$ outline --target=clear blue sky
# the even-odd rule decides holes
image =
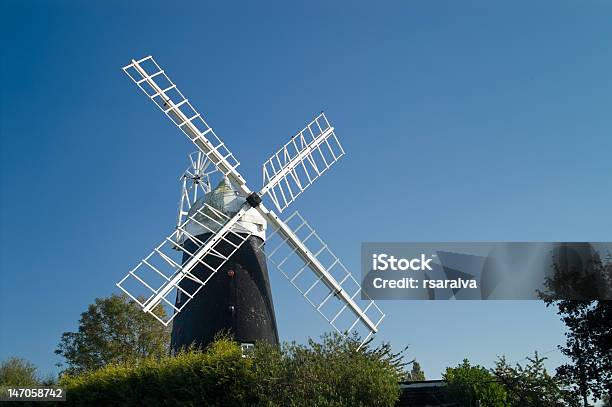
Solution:
[[[62,332],[76,329],[79,315],[94,298],[116,293],[115,282],[173,227],[178,199],[178,178],[193,147],[120,70],[131,59],[153,54],[242,162],[241,172],[253,186],[261,182],[260,164],[319,111],[326,110],[348,154],[294,204],[358,276],[361,241],[609,241],[612,237],[612,159],[612,3],[603,1],[521,1],[515,2],[399,1],[375,7],[372,2],[309,2],[304,6],[282,2],[261,5],[233,2],[138,2],[10,1],[0,3],[1,72],[0,231],[0,360],[14,354],[29,359],[50,373],[59,359],[52,353]],[[438,378],[442,370],[466,357],[490,367],[498,354],[517,361],[534,350],[547,351],[562,342],[564,329],[554,312],[538,302],[395,302],[381,304],[388,314],[379,336],[398,348],[410,345],[409,355],[420,360],[429,378]],[[276,272],[271,277],[281,339],[301,341],[329,328]],[[550,367],[562,360],[557,352],[552,352]]]

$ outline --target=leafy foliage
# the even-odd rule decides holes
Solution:
[[[581,398],[584,406],[589,405],[589,396],[596,401],[612,393],[612,300],[569,300],[561,298],[575,298],[575,288],[579,288],[579,294],[600,295],[600,298],[612,298],[612,257],[604,260],[597,258],[583,270],[570,270],[555,264],[555,277],[547,282],[548,293],[540,295],[548,306],[557,305],[558,313],[568,329],[565,346],[560,346],[561,351],[572,361],[557,368],[557,376],[572,388],[572,393]],[[587,296],[583,298],[598,298],[591,296]]]
[[[399,396],[398,383],[402,376],[404,366],[402,352],[393,353],[388,343],[372,349],[370,342],[357,351],[357,341],[345,338],[337,334],[328,334],[323,336],[320,343],[310,340],[307,346],[293,343],[284,345],[281,351],[267,345],[260,345],[255,353],[255,367],[259,380],[265,390],[261,392],[273,405],[294,406],[308,405],[315,406],[380,406],[393,405]]]
[[[143,359],[150,357],[160,357],[169,353],[170,337],[169,328],[160,324],[150,315],[143,312],[139,306],[125,295],[113,295],[107,298],[97,298],[94,304],[89,305],[87,311],[81,314],[78,332],[64,332],[55,353],[64,357],[67,363],[66,373],[75,374],[98,369],[111,363],[119,364],[124,363],[134,364]],[[160,307],[158,312],[163,315],[164,310]]]
[[[508,395],[506,390],[503,385],[499,383],[487,369],[481,366],[477,365],[472,366],[468,360],[464,359],[462,363],[453,368],[448,367],[442,377],[447,382],[447,393],[448,401],[456,403],[461,406],[476,406],[503,407],[507,406]]]
[[[77,375],[64,375],[60,383],[67,387],[67,405],[158,405],[162,400],[165,405],[245,406],[249,405],[272,406],[393,406],[399,397],[398,381],[403,373],[402,355],[391,352],[389,345],[373,347],[369,344],[357,352],[355,342],[337,335],[327,335],[319,342],[309,341],[308,345],[286,344],[282,349],[266,344],[257,344],[249,357],[243,357],[239,345],[226,337],[219,338],[203,351],[192,349],[173,356],[146,359],[137,365],[127,363],[115,363],[101,369]]]
[[[149,357],[143,360],[137,366],[127,362],[111,364],[103,368],[78,375],[64,375],[60,383],[67,388],[67,401],[69,405],[123,405],[127,406],[148,405],[157,405],[163,399],[166,405],[206,405],[217,406],[246,405],[254,401],[252,392],[249,385],[252,381],[251,361],[243,357],[239,346],[230,340],[220,339],[212,344],[204,353],[193,350],[182,352],[173,357],[169,356],[158,358]]]
[[[565,391],[561,382],[556,378],[548,374],[544,364],[545,358],[540,357],[536,351],[533,357],[527,357],[528,363],[524,366],[517,364],[514,367],[508,364],[504,356],[497,361],[492,373],[499,383],[503,385],[507,392],[507,401],[509,406],[514,406],[553,407],[567,405],[575,405],[576,401]]]
[[[404,380],[411,381],[425,381],[426,379],[425,374],[422,370],[420,364],[415,360],[413,361],[412,362],[412,368],[407,374]]]
[[[33,386],[38,385],[40,381],[36,373],[36,367],[31,363],[23,359],[15,357],[12,357],[0,363],[0,386]]]
[[[566,334],[566,345],[559,348],[572,362],[561,365],[557,370],[557,374],[567,382],[573,384],[573,392],[583,398],[583,404],[588,405],[587,399],[590,395],[596,400],[600,399],[606,394],[612,394],[612,301],[560,301],[557,305],[563,321],[569,330]]]
[[[555,259],[553,262],[553,274],[552,278],[547,277],[544,284],[546,288],[545,292],[538,290],[539,297],[548,303],[573,300],[578,301],[589,301],[595,299],[605,299],[612,300],[612,257],[609,256],[602,260],[600,256],[596,254],[590,261],[574,261],[578,265],[565,261],[565,262]]]

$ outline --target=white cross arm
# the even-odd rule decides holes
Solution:
[[[293,201],[309,186],[345,153],[335,134],[334,129],[330,124],[324,112],[322,112],[303,129],[294,136],[263,164],[263,187],[259,192],[260,197],[267,193],[278,210],[282,212]]]
[[[352,333],[354,328],[361,334],[364,330],[357,329],[360,325],[365,328],[362,344],[376,332],[385,315],[374,301],[361,292],[361,286],[348,270],[298,212],[293,213],[284,223],[277,215],[270,211],[266,216],[273,231],[268,237],[265,251],[267,258],[295,287],[312,306],[339,332],[343,334]]]
[[[140,88],[207,157],[211,162],[241,190],[243,194],[247,196],[251,192],[246,185],[245,181],[236,169],[239,163],[225,145],[217,136],[213,129],[193,106],[151,56],[138,60],[134,60],[122,69]]]

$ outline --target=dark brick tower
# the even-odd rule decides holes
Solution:
[[[252,233],[248,238],[201,290],[173,320],[172,335],[172,349],[174,353],[181,348],[192,345],[203,347],[212,341],[218,332],[229,332],[240,344],[251,344],[257,341],[263,341],[278,345],[278,335],[268,273],[265,256],[261,248],[265,234],[265,220],[260,217],[252,217],[239,222],[238,233],[242,229]],[[210,193],[199,202],[194,203],[194,209],[204,202],[230,215],[235,212],[244,201],[231,187],[225,179]],[[205,266],[199,265],[191,272],[198,278],[205,281],[210,272]],[[186,241],[185,246],[190,252],[196,248],[192,241]],[[176,300],[178,308],[185,299],[178,295]],[[184,279],[180,285],[194,284],[190,279]],[[199,235],[199,239],[204,242],[209,235]]]

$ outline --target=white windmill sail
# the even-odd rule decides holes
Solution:
[[[172,121],[207,157],[223,174],[231,178],[236,185],[245,185],[244,181],[235,168],[239,167],[239,163],[200,114],[185,97],[152,57],[149,56],[138,61],[134,60],[122,69],[140,88]]]
[[[250,233],[242,230],[238,233],[231,229],[249,209],[241,210],[232,217],[207,204],[203,204],[174,231],[157,246],[116,285],[139,304],[145,310],[165,325],[169,324],[172,320],[184,307],[204,286],[249,237]],[[192,272],[196,266],[204,265],[207,274],[205,279],[199,278]],[[196,223],[205,233],[195,236],[189,232],[189,225]],[[171,312],[162,318],[159,307],[166,309],[170,308]],[[182,300],[178,307],[174,302],[179,293]],[[189,250],[193,245],[197,250]],[[189,284],[182,283],[187,279]],[[202,236],[208,237],[202,241]]]
[[[259,194],[269,193],[270,198],[281,213],[297,197],[345,153],[324,113],[323,112],[311,122],[265,162],[263,166],[263,177],[264,187]]]
[[[265,249],[266,257],[322,316],[341,334],[357,331],[365,343],[376,330],[386,315],[366,293],[361,293],[361,286],[335,254],[301,215],[296,211],[283,222],[268,236]]]
[[[193,279],[191,272],[197,264],[206,264],[211,257],[215,258],[214,266],[206,265],[213,272],[206,281],[198,281],[199,287],[196,292],[188,293],[191,299],[231,255],[221,253],[216,244],[229,241],[237,248],[248,238],[248,234],[236,233],[234,227],[248,211],[256,210],[271,224],[277,236],[281,237],[281,246],[269,252],[278,253],[284,246],[303,263],[298,269],[299,275],[312,276],[316,279],[313,287],[303,290],[295,283],[298,277],[288,272],[286,259],[281,265],[281,270],[312,304],[341,333],[346,334],[359,326],[365,328],[364,341],[377,331],[384,314],[374,302],[367,299],[362,309],[358,295],[359,284],[317,235],[317,241],[325,246],[323,250],[312,251],[309,246],[313,241],[310,237],[302,239],[299,234],[302,228],[316,234],[305,221],[301,227],[292,228],[262,204],[261,197],[267,194],[280,211],[284,209],[317,178],[343,155],[344,151],[325,115],[321,113],[264,164],[264,187],[257,193],[250,190],[237,170],[239,163],[203,118],[178,89],[153,58],[149,56],[138,61],[134,60],[123,69],[144,92],[202,152],[246,199],[236,214],[226,219],[222,226],[204,242],[199,242],[199,248],[182,263],[171,262],[161,256],[175,271],[169,276],[154,269],[157,273],[166,276],[158,288],[146,285],[152,293],[143,302],[123,287],[124,280],[137,276],[133,269],[120,283],[120,287],[138,301],[146,312],[154,313],[155,308],[163,302],[168,303],[171,291],[179,289],[179,283],[185,279]],[[318,287],[325,287],[327,292],[321,301],[314,300],[312,295]],[[327,305],[339,301],[338,315],[328,315]],[[324,254],[333,258],[332,264],[324,264],[321,259]],[[171,304],[176,314],[186,305],[181,303],[181,309]],[[183,248],[177,239],[166,238],[173,243]],[[185,227],[179,227],[177,232],[188,233]],[[347,315],[349,323],[340,323]],[[238,236],[229,240],[229,234]],[[275,263],[275,259],[269,254],[270,260]]]

